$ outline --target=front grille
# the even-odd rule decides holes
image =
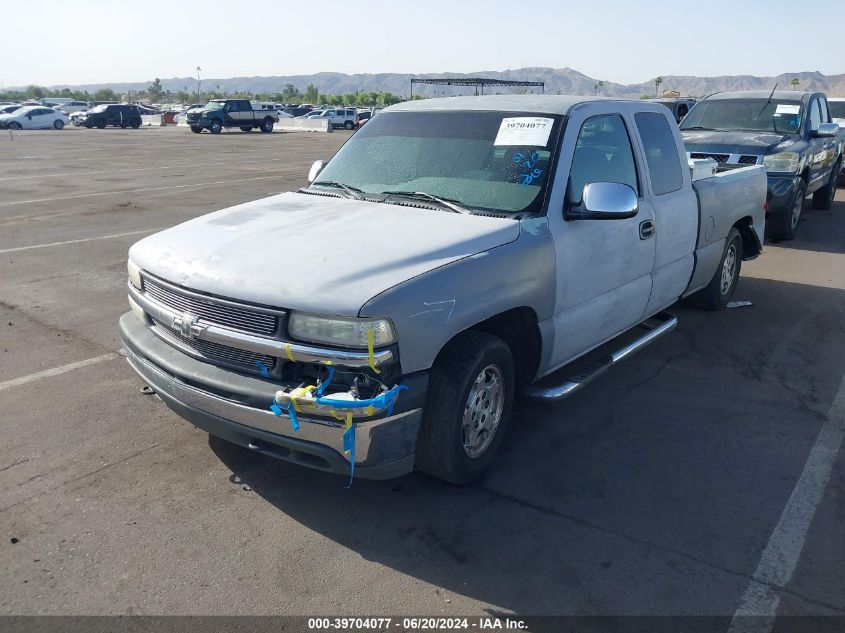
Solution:
[[[691,153],[691,159],[712,159],[716,160],[720,164],[724,164],[729,160],[730,154],[703,153],[702,153]]]
[[[186,312],[209,323],[231,328],[248,333],[272,337],[278,330],[279,316],[246,307],[241,307],[210,298],[206,299],[194,293],[189,293],[170,285],[166,285],[144,274],[143,279],[143,289],[149,297],[180,313]]]
[[[152,329],[175,346],[190,350],[203,359],[213,363],[227,365],[242,371],[255,374],[262,374],[257,362],[260,361],[270,372],[276,367],[277,358],[245,350],[238,349],[212,342],[196,339],[189,339],[168,325],[152,318],[155,327]]]
[[[738,164],[747,165],[756,165],[758,158],[756,155],[741,155],[738,160]]]

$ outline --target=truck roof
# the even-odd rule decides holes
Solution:
[[[598,101],[615,101],[643,103],[639,100],[617,99],[602,97],[597,97],[566,95],[486,95],[484,96],[468,96],[437,98],[403,102],[384,109],[385,112],[414,111],[454,110],[505,111],[535,113],[566,114],[574,107],[583,103]]]
[[[753,91],[744,91],[724,92],[716,93],[707,97],[708,100],[729,99],[768,99],[771,93],[773,99],[784,100],[800,101],[815,93],[810,91],[776,90],[773,94],[771,90],[757,90]]]

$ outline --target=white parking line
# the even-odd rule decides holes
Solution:
[[[40,379],[58,375],[80,368],[117,358],[117,354],[113,353],[109,353],[104,355],[50,369],[45,370],[3,382],[0,382],[0,391],[32,382]]]
[[[276,179],[281,176],[277,173],[269,176],[200,183],[192,183],[188,184],[149,188],[142,188],[127,190],[97,192],[52,198],[34,199],[19,201],[0,203],[0,207],[4,207],[35,203],[50,202],[91,197],[155,191],[214,186],[270,179]]]
[[[774,588],[784,588],[790,581],[797,565],[813,518],[821,501],[845,435],[845,375],[843,377],[831,408],[814,444],[801,475],[772,533],[751,581],[732,620],[729,633],[749,632],[768,633],[773,629],[780,599]]]
[[[52,247],[79,243],[93,241],[109,239],[155,232],[162,230],[160,227],[153,229],[147,229],[109,235],[85,238],[26,246],[3,249],[0,249],[0,254]]]
[[[173,170],[189,168],[199,168],[211,166],[215,166],[238,165],[273,162],[287,160],[287,158],[267,158],[269,159],[202,163],[193,162],[167,166],[105,170],[82,172],[50,173],[44,173],[36,175],[24,176],[12,176],[0,178],[0,181],[11,181],[29,179],[41,179],[53,177],[75,176],[132,172],[160,170]]]

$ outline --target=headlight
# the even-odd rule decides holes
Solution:
[[[129,279],[130,283],[135,287],[141,291],[142,285],[140,271],[140,269],[135,263],[130,260],[128,260],[127,266]]]
[[[392,325],[387,319],[365,319],[317,316],[293,312],[290,317],[289,324],[290,335],[294,338],[320,343],[361,348],[368,348],[368,332],[372,332],[374,346],[384,346],[395,342],[395,333]]]
[[[800,158],[800,154],[793,152],[782,152],[777,154],[764,156],[763,164],[767,172],[795,173],[799,170]]]

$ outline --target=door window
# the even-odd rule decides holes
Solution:
[[[594,182],[615,182],[629,185],[639,194],[637,173],[630,139],[623,120],[619,114],[594,116],[586,120],[581,128],[573,157],[566,198],[571,205],[581,204],[584,186]]]
[[[822,121],[820,108],[819,107],[819,100],[815,99],[811,105],[810,112],[810,130],[814,131],[817,130]]]
[[[635,114],[636,126],[644,146],[650,179],[654,195],[660,195],[679,190],[683,184],[682,170],[677,147],[674,136],[666,118],[662,114],[642,112]]]

